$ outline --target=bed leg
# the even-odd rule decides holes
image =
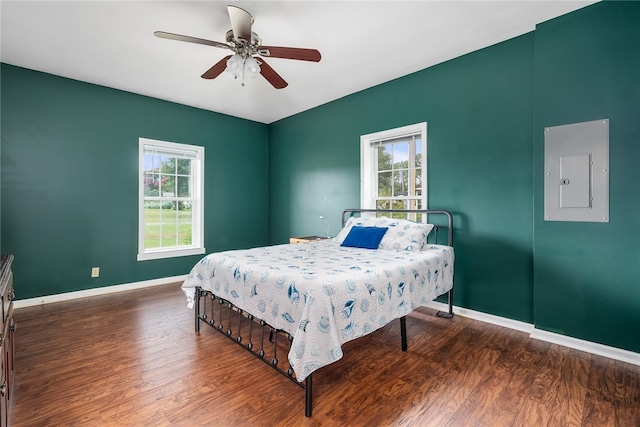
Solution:
[[[306,379],[305,382],[305,416],[309,419],[312,415],[312,374],[309,374]]]
[[[402,316],[400,319],[401,333],[401,345],[402,351],[407,351],[407,344],[406,323],[406,316]]]
[[[197,286],[195,290],[196,291],[195,298],[195,332],[200,332],[200,305],[201,289]]]
[[[451,319],[454,316],[452,306],[453,308],[453,288],[449,290],[448,295],[448,312],[438,311],[436,314],[438,317]]]

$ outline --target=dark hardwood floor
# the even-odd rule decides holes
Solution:
[[[420,308],[407,318],[409,349],[405,354],[400,349],[398,321],[345,346],[343,359],[314,373],[314,410],[312,419],[304,418],[304,391],[207,326],[198,335],[194,331],[193,311],[188,309],[179,284],[175,284],[16,310],[16,377],[11,420],[13,426],[386,426],[640,426],[640,367],[531,339],[526,334],[457,316],[450,320],[435,317],[432,309]]]

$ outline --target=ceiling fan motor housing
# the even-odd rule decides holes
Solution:
[[[248,41],[242,38],[235,38],[234,35],[233,30],[228,30],[226,34],[226,40],[230,47],[232,51],[239,54],[245,58],[259,53],[260,51],[261,39],[255,32],[251,32],[251,39],[252,40]]]

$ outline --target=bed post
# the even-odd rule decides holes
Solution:
[[[306,382],[305,387],[305,416],[309,419],[312,415],[312,374],[309,374],[306,379],[305,382]]]
[[[454,316],[452,306],[453,308],[453,288],[448,291],[448,312],[438,311],[436,314],[438,317],[451,319]]]
[[[200,287],[196,287],[195,292],[195,332],[199,332],[200,330],[200,303],[201,291]]]
[[[407,344],[406,323],[406,316],[402,316],[401,318],[400,316],[401,336],[401,345],[402,351],[407,351]]]
[[[450,319],[454,316],[453,311],[453,286],[448,292],[448,312],[438,311],[436,314],[438,317]],[[448,219],[448,245],[453,247],[453,215],[448,211],[444,211]]]

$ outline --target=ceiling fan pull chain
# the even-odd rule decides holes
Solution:
[[[245,87],[244,80],[246,64],[246,57],[243,57],[243,64],[241,72],[242,76],[241,79],[241,86]]]

